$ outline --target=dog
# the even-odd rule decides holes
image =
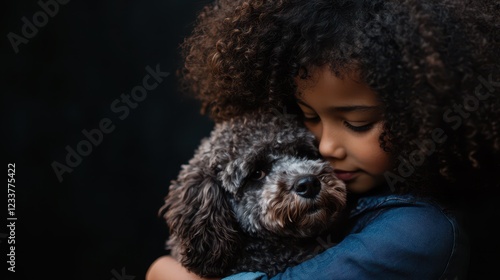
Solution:
[[[187,165],[182,165],[177,179],[171,181],[164,205],[159,209],[159,215],[165,219],[170,233],[165,248],[188,270],[203,277],[223,277],[243,271],[261,271],[271,276],[312,257],[325,249],[316,242],[320,235],[332,234],[346,204],[346,185],[336,177],[329,163],[321,159],[315,138],[298,120],[266,113],[244,115],[216,124],[208,137],[204,138]]]

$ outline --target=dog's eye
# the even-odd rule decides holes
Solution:
[[[250,179],[255,180],[260,180],[264,178],[267,174],[262,170],[256,170],[258,171],[254,171],[250,176]]]

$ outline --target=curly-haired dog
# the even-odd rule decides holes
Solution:
[[[166,220],[170,233],[167,245],[172,255],[188,270],[205,277],[221,277],[242,271],[262,271],[272,275],[309,258],[320,251],[321,247],[316,240],[320,234],[330,232],[345,205],[345,184],[336,178],[329,163],[321,159],[314,138],[307,129],[301,126],[298,121],[264,114],[240,117],[216,125],[210,136],[204,139],[187,165],[183,165],[178,178],[172,182],[160,213]]]

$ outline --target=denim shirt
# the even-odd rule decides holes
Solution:
[[[304,279],[324,280],[329,279],[419,279],[434,279],[453,280],[466,279],[469,260],[469,241],[463,229],[459,224],[457,216],[451,211],[428,199],[419,198],[409,195],[381,194],[373,196],[360,197],[350,213],[350,221],[354,224],[349,234],[339,243],[313,258],[294,267],[287,268],[284,272],[270,278],[260,272],[243,272],[222,279],[224,280],[283,279],[295,280]]]

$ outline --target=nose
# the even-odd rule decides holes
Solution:
[[[332,132],[328,131],[323,127],[323,130],[319,138],[320,140],[319,147],[319,151],[322,156],[326,159],[333,160],[338,160],[346,158],[346,150],[342,143],[340,135],[334,135]]]
[[[293,189],[297,194],[305,198],[313,198],[317,196],[321,188],[321,183],[316,176],[309,175],[311,176],[308,176],[302,177],[296,180],[294,184]]]

